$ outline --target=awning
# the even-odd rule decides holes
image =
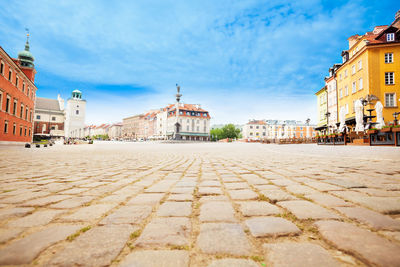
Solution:
[[[321,125],[323,126],[316,127],[315,130],[318,131],[324,130],[328,127],[325,125]]]

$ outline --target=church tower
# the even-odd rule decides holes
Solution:
[[[67,100],[67,106],[65,112],[65,138],[83,138],[84,136],[85,119],[86,105],[86,100],[82,100],[82,92],[78,90],[74,90],[72,93],[72,97]]]
[[[35,77],[36,71],[34,68],[34,58],[31,52],[30,53],[29,36],[29,31],[27,34],[27,38],[24,50],[18,53],[18,64],[21,69],[29,79],[33,82]]]

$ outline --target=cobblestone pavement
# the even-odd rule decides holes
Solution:
[[[92,145],[60,146],[30,149],[6,147],[0,149],[0,265],[72,266],[219,266],[346,266],[361,265],[400,266],[400,149],[392,147],[337,147],[310,145],[206,144],[101,143]]]

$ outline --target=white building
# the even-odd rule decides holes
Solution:
[[[36,100],[34,115],[34,135],[41,136],[60,137],[64,137],[64,122],[65,118],[64,109],[64,101],[59,95],[57,99],[52,99],[37,97]]]
[[[86,104],[86,100],[82,100],[82,93],[78,90],[74,90],[72,93],[72,97],[67,100],[67,105],[65,119],[65,138],[83,138],[85,134],[85,120]]]
[[[109,127],[109,131],[108,134],[110,139],[121,139],[122,137],[122,123],[114,123]]]
[[[342,65],[340,64],[334,64],[333,67],[329,68],[329,77],[325,77],[325,83],[327,90],[327,111],[329,115],[328,118],[329,122],[328,123],[329,128],[329,132],[333,132],[333,130],[337,129],[338,117],[338,109],[337,102],[338,96],[337,87],[336,70]]]

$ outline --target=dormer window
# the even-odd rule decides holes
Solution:
[[[394,33],[389,33],[385,36],[387,37],[387,41],[389,42],[394,41]]]
[[[343,56],[342,58],[342,62],[345,63],[346,61],[346,56]]]

